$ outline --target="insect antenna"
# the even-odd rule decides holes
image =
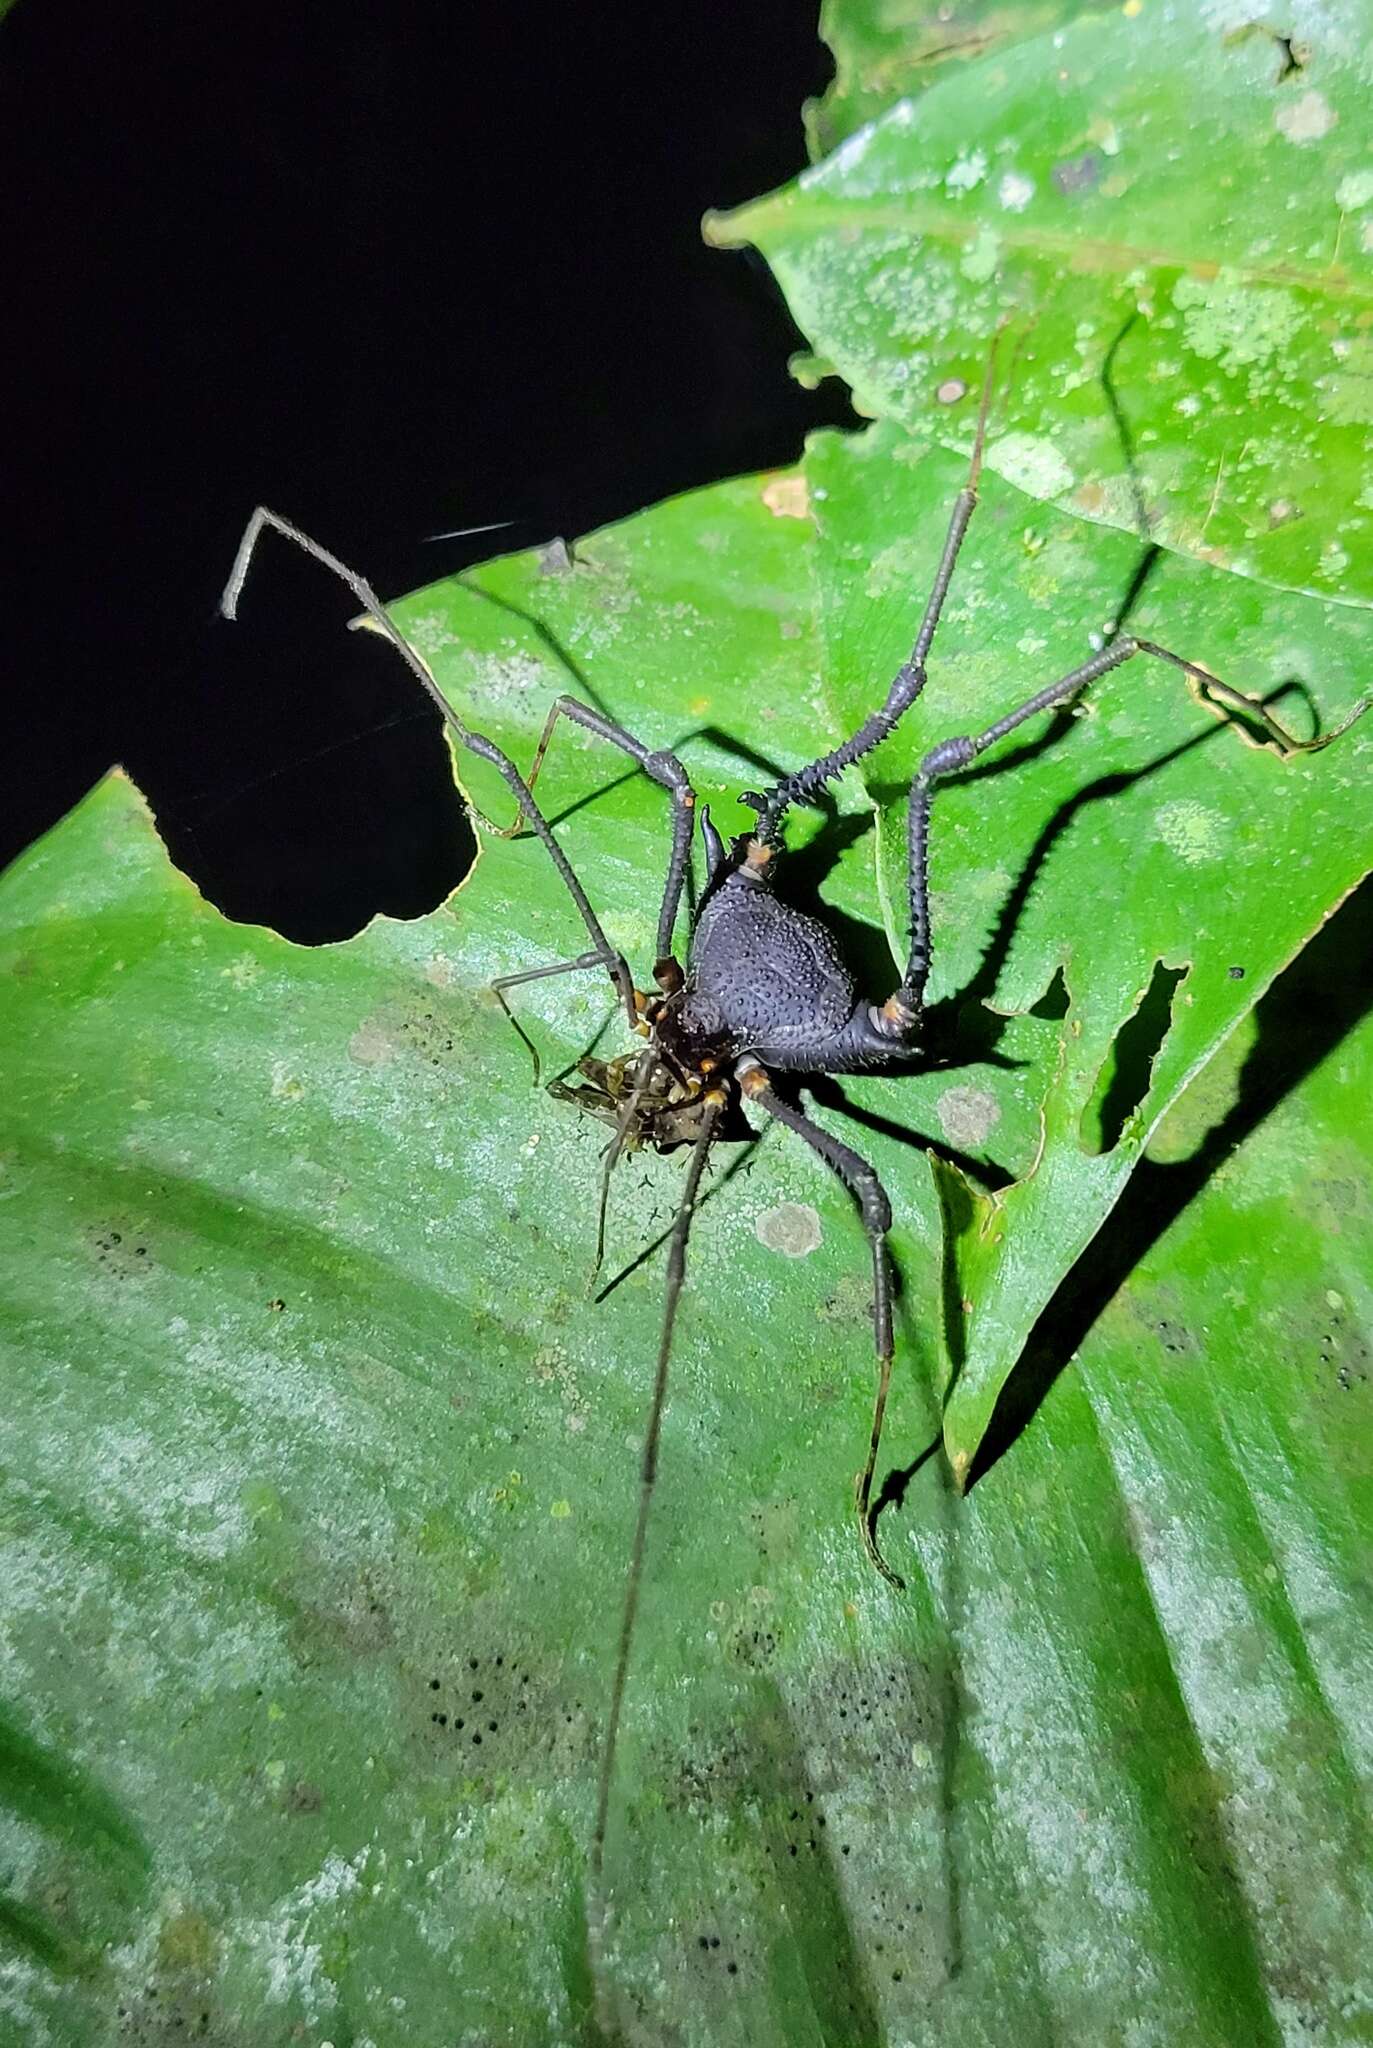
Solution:
[[[593,1936],[599,1943],[604,1907],[602,1886],[605,1837],[618,1737],[641,1585],[668,1379],[674,1325],[685,1276],[687,1240],[720,1105],[711,1100],[694,1145],[669,1244],[663,1316],[657,1362],[642,1450],[639,1508],[629,1561],[617,1652],[600,1766],[590,1861]]]

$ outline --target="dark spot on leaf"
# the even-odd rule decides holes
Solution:
[[[765,1666],[775,1657],[778,1645],[775,1635],[770,1631],[749,1628],[745,1625],[739,1625],[729,1638],[729,1647],[732,1655],[739,1663],[753,1667]]]
[[[121,1281],[146,1275],[154,1267],[146,1241],[130,1242],[130,1232],[110,1225],[90,1227],[84,1235],[93,1252],[98,1265],[111,1280]]]
[[[1099,183],[1104,166],[1102,156],[1097,152],[1090,149],[1077,158],[1067,160],[1053,167],[1051,174],[1052,181],[1059,191],[1065,195],[1092,189]]]

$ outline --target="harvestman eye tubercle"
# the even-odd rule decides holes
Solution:
[[[674,752],[650,747],[595,708],[567,695],[552,704],[527,779],[500,746],[464,724],[366,581],[287,520],[260,507],[248,523],[220,607],[233,620],[256,544],[267,527],[293,542],[342,581],[434,700],[457,744],[495,769],[514,796],[520,826],[542,841],[582,920],[590,946],[570,959],[504,974],[493,985],[499,995],[524,982],[580,971],[607,974],[639,1048],[615,1060],[582,1062],[586,1086],[553,1090],[614,1126],[603,1163],[596,1263],[603,1248],[606,1192],[615,1163],[630,1146],[691,1147],[682,1191],[670,1231],[661,1335],[642,1451],[640,1497],[627,1574],[611,1696],[604,1728],[592,1849],[592,1877],[599,1894],[612,1777],[645,1555],[675,1320],[685,1277],[689,1233],[709,1150],[751,1107],[790,1129],[838,1177],[856,1201],[870,1249],[876,1392],[865,1459],[854,1485],[859,1532],[868,1560],[894,1588],[903,1584],[878,1550],[872,1492],[894,1354],[888,1197],[871,1164],[774,1088],[774,1077],[911,1069],[920,1062],[922,1013],[932,958],[927,849],[936,788],[1040,713],[1061,709],[1139,654],[1181,669],[1198,700],[1221,717],[1232,712],[1283,757],[1327,745],[1368,708],[1367,699],[1327,735],[1297,741],[1261,703],[1161,645],[1119,632],[1089,658],[978,732],[946,738],[923,755],[910,785],[907,836],[908,959],[897,989],[879,1003],[860,992],[824,920],[787,905],[775,886],[786,860],[783,826],[791,806],[806,802],[885,741],[922,692],[940,618],[976,502],[993,376],[988,366],[967,478],[954,503],[937,571],[909,654],[876,708],[843,743],[741,801],[756,813],[754,828],[726,847]],[[592,902],[532,793],[558,720],[566,719],[620,750],[666,793],[672,837],[658,915],[652,992],[639,989],[626,958],[609,942]],[[695,834],[700,829],[707,879],[689,924],[683,965],[674,948]]]

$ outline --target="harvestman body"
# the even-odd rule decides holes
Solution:
[[[871,1564],[895,1587],[903,1585],[877,1549],[871,1494],[893,1359],[892,1293],[886,1240],[892,1217],[888,1196],[869,1163],[772,1088],[772,1072],[823,1074],[912,1065],[920,1056],[919,1036],[930,961],[928,836],[933,791],[1032,717],[1067,704],[1134,655],[1149,654],[1183,671],[1208,709],[1235,712],[1282,756],[1326,746],[1367,707],[1367,700],[1329,734],[1298,742],[1259,702],[1161,646],[1125,634],[980,732],[943,740],[924,756],[911,783],[908,825],[909,957],[899,987],[880,1004],[861,995],[826,925],[784,903],[775,892],[784,817],[886,740],[926,685],[926,662],[977,495],[992,376],[988,369],[968,477],[955,502],[934,583],[910,655],[897,672],[883,702],[843,744],[745,801],[757,814],[755,829],[726,848],[703,806],[698,809],[709,878],[689,936],[685,970],[673,950],[698,807],[686,770],[672,752],[651,749],[597,710],[566,695],[552,706],[527,781],[500,747],[463,724],[365,581],[289,522],[261,507],[248,524],[220,607],[233,619],[257,539],[267,526],[293,541],[342,580],[434,699],[457,743],[495,768],[515,796],[520,823],[541,839],[571,895],[592,944],[576,958],[500,977],[495,989],[578,970],[606,972],[643,1047],[632,1060],[583,1066],[596,1086],[560,1091],[615,1122],[603,1172],[599,1259],[609,1172],[628,1143],[691,1144],[683,1194],[670,1232],[663,1326],[643,1452],[641,1491],[601,1764],[592,1863],[598,1890],[615,1749],[637,1606],[676,1311],[685,1274],[687,1239],[707,1154],[729,1111],[750,1103],[796,1133],[842,1181],[857,1201],[871,1250],[877,1386],[866,1460],[855,1487],[860,1534]],[[569,719],[623,751],[670,796],[671,846],[658,923],[654,995],[639,991],[531,792],[558,718]]]

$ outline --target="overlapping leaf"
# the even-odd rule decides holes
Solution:
[[[956,1372],[945,1428],[956,1471],[965,1474],[1032,1325],[1119,1195],[1158,1118],[1277,973],[1373,865],[1373,819],[1367,799],[1373,730],[1357,728],[1331,751],[1281,763],[1246,746],[1188,701],[1174,672],[1141,657],[1099,685],[1068,736],[1045,746],[1042,728],[938,797],[932,839],[937,975],[930,993],[952,999],[956,1057],[1010,1060],[1009,1069],[975,1065],[901,1091],[907,1115],[930,1089],[923,1127],[997,1171],[979,1187],[944,1169],[946,1222],[955,1240],[948,1334]],[[905,788],[922,752],[952,731],[975,732],[1087,656],[1089,623],[1116,610],[1140,551],[1126,537],[1090,529],[1002,488],[990,491],[963,553],[925,698],[868,768],[867,782],[882,810],[878,874],[895,952],[905,957]],[[927,588],[961,467],[957,458],[919,454],[890,426],[856,441],[828,438],[814,445],[807,472],[816,501],[825,686],[835,725],[851,731],[874,701],[873,677],[892,673],[912,635],[913,598]],[[1359,698],[1367,630],[1360,612],[1294,597],[1165,556],[1134,621],[1138,630],[1262,697],[1285,687],[1293,721],[1309,717],[1302,690],[1329,723]],[[1133,1052],[1129,1027],[1155,988],[1142,1024],[1148,1041]]]
[[[823,0],[819,32],[834,54],[837,75],[824,96],[805,107],[807,136],[813,158],[827,155],[848,135],[904,97],[925,90],[951,70],[1004,51],[1007,45],[1061,24],[1088,10],[1083,0],[959,0],[957,5],[937,4],[937,0]]]
[[[988,461],[1020,487],[1079,516],[1149,534],[1167,548],[1283,586],[1367,605],[1373,593],[1373,357],[1367,322],[1373,291],[1373,18],[1365,0],[1297,7],[1270,25],[1246,11],[1151,4],[1078,19],[947,71],[922,95],[899,103],[783,191],[707,224],[718,242],[753,241],[767,257],[816,353],[849,381],[861,408],[896,419],[924,440],[949,436],[944,397],[980,379],[992,334],[1010,316],[1015,337]],[[1109,365],[1121,415],[1115,418],[1100,381]]]

